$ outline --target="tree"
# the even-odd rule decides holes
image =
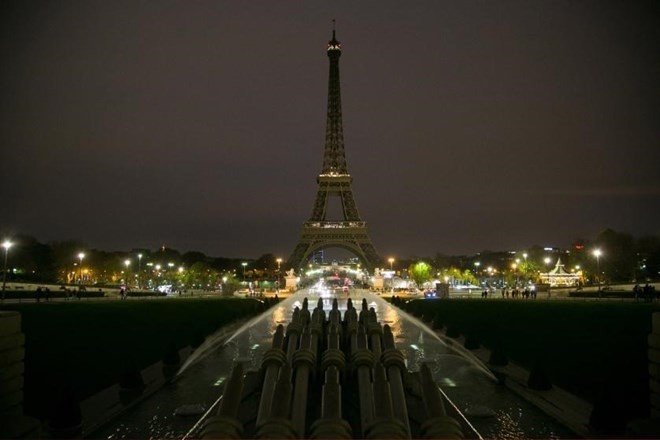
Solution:
[[[51,248],[52,248],[56,266],[58,271],[58,281],[65,282],[70,281],[69,276],[77,266],[76,255],[80,252],[88,248],[88,247],[85,243],[78,240],[66,240],[64,241],[54,242],[50,244]]]
[[[637,281],[648,281],[659,278],[660,272],[660,237],[656,236],[646,236],[639,239],[637,245],[637,251],[639,274],[636,278]]]
[[[16,246],[12,249],[11,266],[16,269],[14,280],[43,282],[55,279],[57,275],[55,260],[51,247],[45,244],[40,243],[33,237],[25,235],[17,235],[14,239]]]
[[[253,269],[259,270],[263,270],[267,272],[275,270],[277,266],[276,261],[276,257],[271,253],[267,253],[258,258],[253,264]]]
[[[630,234],[617,232],[611,229],[606,229],[595,240],[594,247],[602,250],[603,256],[597,261],[593,257],[590,265],[594,274],[600,265],[599,270],[605,274],[605,277],[613,281],[624,281],[628,282],[635,278],[635,270],[637,263],[637,258],[635,246],[635,241]]]
[[[409,270],[409,275],[417,285],[420,288],[422,288],[423,284],[431,280],[432,276],[432,269],[430,265],[422,261],[418,262],[410,265]]]
[[[220,277],[218,272],[210,267],[206,262],[196,262],[186,270],[179,273],[177,277],[180,284],[186,287],[202,289],[214,289],[219,285]]]
[[[208,262],[208,257],[204,253],[196,251],[191,251],[184,253],[181,257],[182,262],[184,265],[189,267],[198,262]]]

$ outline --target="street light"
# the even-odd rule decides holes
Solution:
[[[600,270],[599,261],[601,254],[602,256],[602,252],[600,249],[596,249],[593,251],[593,255],[596,257],[597,263],[597,267],[598,285],[600,291],[600,285],[601,281]]]
[[[130,259],[126,259],[124,262],[124,263],[126,267],[126,275],[125,279],[127,287],[128,287],[129,267],[131,263]]]
[[[144,254],[140,253],[138,255],[138,281],[137,279],[138,289],[142,288],[141,287],[141,260]]]
[[[278,266],[277,271],[277,289],[279,292],[280,282],[281,273],[280,271],[282,260],[283,262],[282,258],[277,258],[276,261]]]
[[[248,263],[246,262],[242,262],[241,264],[243,268],[243,282],[245,282],[245,269]]]
[[[393,262],[396,260],[393,257],[387,258],[390,265],[390,272],[392,272],[393,272]],[[393,273],[391,275],[390,281],[391,283],[391,291],[394,292],[394,286],[393,281],[394,283],[394,277]]]
[[[2,243],[2,247],[5,249],[4,266],[3,273],[2,294],[2,298],[4,301],[4,294],[6,286],[7,263],[8,259],[8,254],[9,248],[14,244],[8,240],[6,240]]]
[[[85,253],[81,252],[77,255],[78,257],[80,262],[79,263],[80,267],[79,268],[80,275],[79,276],[79,282],[81,285],[83,280],[82,278],[83,274],[82,269],[82,263],[85,256]]]

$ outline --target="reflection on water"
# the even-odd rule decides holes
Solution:
[[[339,308],[343,318],[348,298],[345,293],[333,294],[327,291],[302,291],[282,301],[259,317],[252,320],[229,336],[219,333],[208,338],[204,356],[196,356],[195,362],[183,368],[176,380],[119,417],[112,424],[93,434],[93,438],[131,439],[154,438],[182,438],[200,418],[173,416],[175,408],[188,404],[200,404],[209,409],[221,394],[223,383],[236,361],[244,362],[247,371],[259,369],[264,352],[271,347],[272,336],[278,324],[288,324],[295,307],[302,308],[303,298],[308,297],[310,312],[321,298],[327,316],[335,296],[339,299]],[[428,363],[436,381],[448,396],[484,437],[508,439],[519,438],[574,438],[573,434],[527,403],[497,384],[490,373],[476,358],[457,352],[450,348],[428,327],[375,295],[365,291],[350,294],[354,307],[360,311],[362,298],[366,299],[369,307],[374,308],[381,323],[389,325],[394,333],[396,346],[405,354],[408,370],[418,371],[422,363]]]

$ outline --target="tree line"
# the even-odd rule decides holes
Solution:
[[[7,267],[7,282],[18,282],[109,285],[126,284],[131,286],[150,287],[149,281],[160,277],[159,284],[170,282],[180,286],[205,288],[217,286],[222,282],[249,280],[278,279],[278,265],[274,254],[265,254],[256,259],[242,259],[208,256],[198,251],[181,252],[164,246],[155,250],[143,248],[135,248],[128,251],[109,251],[93,249],[80,240],[68,240],[45,243],[39,242],[35,237],[27,235],[18,235],[11,238],[12,245],[9,252]]]
[[[63,283],[116,284],[129,281],[145,287],[149,277],[169,278],[187,286],[218,285],[223,278],[240,281],[277,280],[282,275],[276,257],[271,253],[266,253],[256,259],[243,259],[208,256],[198,251],[180,252],[174,249],[163,247],[155,250],[136,248],[129,251],[108,251],[90,248],[81,240],[68,240],[42,243],[30,235],[17,235],[11,239],[13,245],[8,253],[7,282]],[[427,261],[437,275],[472,281],[472,274],[478,277],[488,276],[489,272],[514,274],[531,278],[536,274],[552,269],[559,258],[567,271],[578,269],[584,272],[585,278],[590,279],[598,273],[611,282],[640,282],[660,279],[660,236],[646,236],[637,238],[628,233],[607,229],[591,240],[578,239],[570,249],[550,249],[539,246],[531,246],[526,250],[506,251],[484,251],[475,255],[463,256],[437,254],[432,258],[414,257],[397,261],[399,274],[420,260]],[[594,249],[602,250],[602,257],[596,258],[593,254]],[[84,252],[84,259],[78,258],[79,252]]]
[[[567,272],[580,272],[585,282],[593,282],[597,278],[609,282],[646,282],[660,280],[660,236],[645,236],[637,238],[631,234],[610,229],[606,229],[591,240],[577,239],[569,249],[549,248],[537,245],[532,245],[525,249],[513,251],[496,251],[486,250],[474,255],[447,255],[439,253],[432,258],[416,257],[398,261],[397,266],[407,271],[412,278],[411,271],[418,270],[417,265],[421,260],[431,267],[419,269],[423,274],[426,270],[431,278],[458,280],[461,283],[475,283],[475,278],[502,278],[510,285],[514,284],[514,279],[537,280],[540,273],[551,271],[559,260]],[[594,250],[600,250],[601,254],[598,258],[594,255]]]

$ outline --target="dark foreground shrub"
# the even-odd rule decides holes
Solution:
[[[473,336],[468,335],[465,340],[464,345],[465,348],[469,350],[475,350],[479,348],[480,344],[478,340]]]
[[[496,349],[491,352],[488,363],[493,366],[506,366],[508,363],[508,359],[507,357],[502,350],[501,350]]]
[[[432,327],[434,330],[438,330],[442,329],[444,325],[442,321],[442,317],[438,314],[436,314],[433,318],[432,325]]]
[[[139,390],[144,387],[144,383],[142,375],[140,370],[136,367],[134,362],[131,362],[121,375],[119,383],[120,389],[133,390]]]
[[[195,349],[199,347],[204,343],[205,337],[202,331],[198,329],[195,332],[192,336],[190,343],[191,347]]]
[[[552,383],[544,367],[540,362],[536,362],[532,368],[529,375],[527,383],[528,388],[533,390],[544,391],[552,389]]]
[[[50,412],[50,417],[48,423],[48,429],[52,438],[70,438],[78,435],[81,431],[82,416],[79,401],[73,389],[69,386],[65,386],[59,393],[58,397],[53,401],[53,405]]]
[[[446,336],[452,338],[456,338],[460,337],[461,333],[460,332],[456,327],[452,326],[448,326],[446,334]]]
[[[175,366],[180,364],[180,358],[179,353],[174,343],[175,342],[170,341],[166,350],[163,357],[163,364],[170,366]]]

